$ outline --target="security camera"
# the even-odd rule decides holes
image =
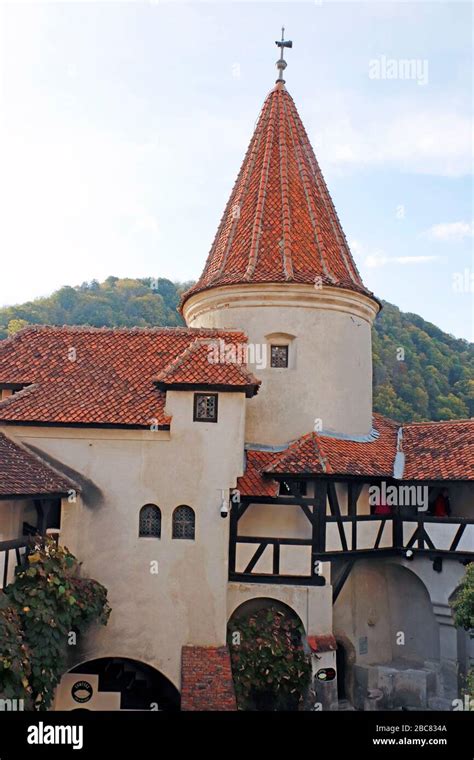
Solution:
[[[221,505],[220,514],[222,518],[226,518],[228,516],[229,512],[229,507],[228,503],[226,499],[223,499]]]

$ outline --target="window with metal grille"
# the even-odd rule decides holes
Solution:
[[[196,393],[194,396],[194,421],[217,422],[218,394],[202,394]]]
[[[289,495],[306,496],[307,492],[307,483],[304,481],[292,481],[291,483],[286,481],[281,481],[279,489],[279,495]]]
[[[195,513],[191,507],[184,505],[180,505],[173,511],[172,536],[175,539],[189,539],[194,540],[195,536]]]
[[[139,518],[139,537],[152,537],[161,538],[161,511],[156,505],[148,504],[141,508]]]
[[[288,368],[288,345],[271,345],[271,367],[280,368]]]

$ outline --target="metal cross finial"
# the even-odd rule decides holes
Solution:
[[[280,81],[284,83],[283,72],[288,64],[284,59],[284,48],[292,48],[292,41],[288,40],[285,41],[284,36],[285,29],[286,28],[282,27],[282,34],[281,41],[275,41],[275,43],[280,49],[280,57],[276,64],[279,74],[277,82]]]

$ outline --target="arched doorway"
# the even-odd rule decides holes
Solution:
[[[180,711],[180,694],[170,680],[156,669],[144,663],[126,658],[107,657],[88,661],[77,666],[63,676],[57,690],[55,701],[55,710],[115,710]]]
[[[442,695],[439,690],[440,654],[440,631],[428,590],[422,579],[409,567],[391,560],[360,559],[356,564],[334,606],[334,629],[337,643],[339,700],[347,699],[358,710],[374,709],[370,700],[377,698],[377,709],[428,709],[430,700]]]
[[[231,654],[232,670],[239,709],[273,711],[279,710],[296,711],[302,706],[311,682],[311,665],[303,623],[294,610],[287,605],[275,599],[259,597],[248,600],[235,609],[229,620],[227,640]]]

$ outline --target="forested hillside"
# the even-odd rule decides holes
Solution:
[[[384,303],[384,307],[376,322],[373,333],[374,385],[374,409],[399,421],[453,419],[474,416],[474,346],[466,341],[454,338],[415,314],[404,313],[392,304]],[[192,283],[173,283],[169,280],[148,278],[138,280],[109,277],[102,283],[94,281],[75,287],[64,287],[47,297],[23,304],[0,309],[0,339],[28,324],[122,326],[181,325],[183,321],[176,310],[181,294]]]

